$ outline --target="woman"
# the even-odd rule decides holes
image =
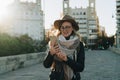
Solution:
[[[49,45],[49,51],[43,63],[43,64],[46,68],[50,68],[50,66],[52,70],[50,76],[50,80],[80,80],[80,74],[77,72],[82,72],[84,69],[84,63],[85,55],[83,43],[80,41],[80,37],[79,36],[76,32],[79,30],[79,26],[78,25],[72,17],[68,15],[65,15],[62,20],[56,20],[54,23],[55,28],[58,30],[59,30],[59,35],[58,33],[57,38],[53,37],[52,38]],[[75,78],[76,77],[78,78]]]

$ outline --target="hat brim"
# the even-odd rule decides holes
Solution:
[[[75,30],[78,31],[79,29],[78,23],[74,22],[76,21],[72,19],[68,19],[66,20],[57,20],[54,22],[54,26],[56,29],[60,29],[60,28],[62,24],[62,23],[66,21],[66,22],[70,22]]]

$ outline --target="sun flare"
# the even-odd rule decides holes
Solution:
[[[8,4],[9,4],[13,1],[9,0],[9,1],[6,0],[2,1],[4,0],[0,0],[0,21],[2,21],[9,16],[9,10],[7,8]]]
[[[8,14],[7,8],[5,7],[0,7],[0,18],[3,18],[7,16]]]

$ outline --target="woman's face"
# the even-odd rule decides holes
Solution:
[[[60,31],[63,36],[66,37],[70,36],[73,30],[72,25],[70,22],[63,22],[60,28]]]

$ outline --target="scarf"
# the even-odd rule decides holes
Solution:
[[[73,59],[73,55],[77,53],[76,49],[79,45],[80,41],[78,36],[74,35],[75,36],[70,36],[70,39],[68,40],[67,41],[63,35],[59,35],[58,38],[58,43],[59,47],[63,53],[65,53],[69,58]],[[68,66],[69,65],[63,64],[63,67],[65,75],[65,80],[71,80],[73,76],[74,72],[73,74],[73,70]]]

